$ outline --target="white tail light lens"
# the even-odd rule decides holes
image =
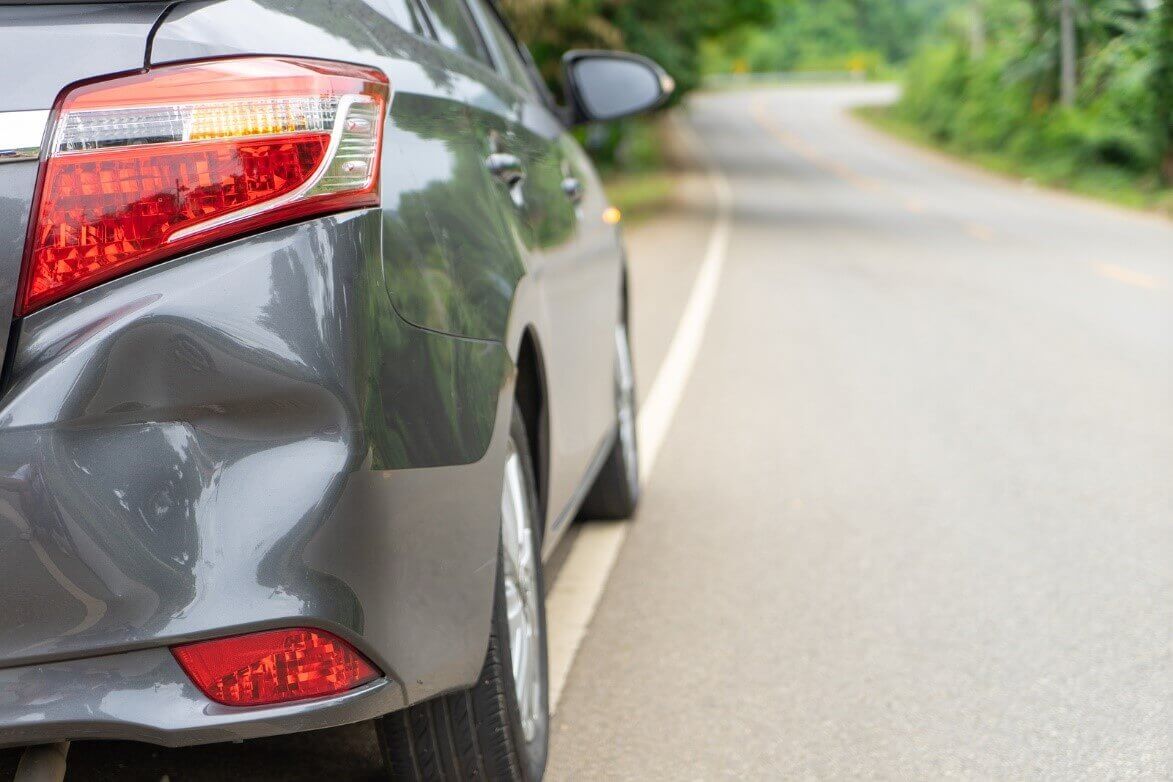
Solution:
[[[31,226],[17,315],[22,315],[103,281],[187,251],[273,225],[349,209],[377,206],[382,127],[391,95],[386,77],[375,69],[315,60],[257,57],[188,63],[78,86],[68,91],[59,102]]]

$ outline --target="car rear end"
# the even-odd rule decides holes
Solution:
[[[383,69],[311,51],[284,57],[235,56],[145,69],[151,37],[169,4],[135,3],[0,6],[0,56],[9,86],[0,95],[0,684],[0,747],[90,738],[129,739],[178,746],[305,730],[368,719],[475,680],[488,631],[497,530],[477,514],[499,502],[503,444],[510,414],[508,357],[500,345],[457,340],[412,327],[394,313],[384,285],[379,167],[383,122],[394,92]],[[417,431],[418,411],[440,399],[459,400],[465,386],[483,390],[461,407],[489,420],[485,438],[472,442]],[[388,387],[396,391],[394,414],[382,397]],[[428,372],[430,361],[445,361],[446,372]]]

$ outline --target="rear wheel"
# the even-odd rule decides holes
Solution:
[[[640,492],[634,373],[627,327],[623,322],[615,328],[615,373],[616,431],[615,443],[591,490],[579,514],[581,519],[615,520],[631,518],[637,508]]]
[[[383,717],[377,721],[380,742],[391,780],[491,780],[535,782],[543,777],[549,741],[548,674],[545,613],[540,548],[540,527],[533,468],[523,419],[515,405],[504,475],[501,506],[501,539],[491,635],[482,673],[474,687]]]

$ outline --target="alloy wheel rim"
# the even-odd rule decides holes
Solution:
[[[625,479],[634,492],[638,484],[638,459],[635,404],[634,377],[629,341],[626,325],[621,324],[616,327],[617,375],[617,385],[616,392],[620,443],[624,458]]]
[[[523,735],[527,744],[535,738],[541,716],[543,682],[541,676],[539,608],[540,592],[537,575],[536,555],[522,460],[511,440],[508,448],[502,502],[505,599],[514,686]]]

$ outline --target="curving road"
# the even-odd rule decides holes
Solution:
[[[645,496],[567,682],[556,719],[551,779],[855,779],[1170,778],[1170,632],[1173,603],[1173,224],[998,180],[886,139],[851,120],[847,107],[891,99],[889,87],[779,89],[706,95],[693,101],[690,122],[733,190],[732,235],[705,337]],[[645,386],[657,371],[711,227],[709,194],[699,185],[675,214],[632,233],[638,371]]]
[[[717,210],[711,178],[699,165],[685,175],[676,208],[630,231],[637,368],[645,394],[660,377],[660,447],[639,520],[627,527],[588,527],[573,545],[572,559],[602,539],[612,549],[583,558],[599,581],[623,534],[627,536],[565,684],[555,720],[550,780],[1170,778],[1170,633],[1173,605],[1173,224],[989,177],[890,140],[852,121],[847,107],[892,99],[890,87],[853,86],[718,93],[695,98],[687,120],[731,191],[727,241],[712,242]],[[71,753],[70,780],[376,779],[378,759],[369,725],[315,734],[183,751],[79,743]],[[675,334],[692,332],[689,373],[663,367]],[[700,321],[686,302],[702,286],[711,292]],[[550,615],[559,632],[589,618],[589,604],[580,618]],[[714,243],[724,263],[699,272]],[[556,652],[560,671],[570,665],[571,642]]]

